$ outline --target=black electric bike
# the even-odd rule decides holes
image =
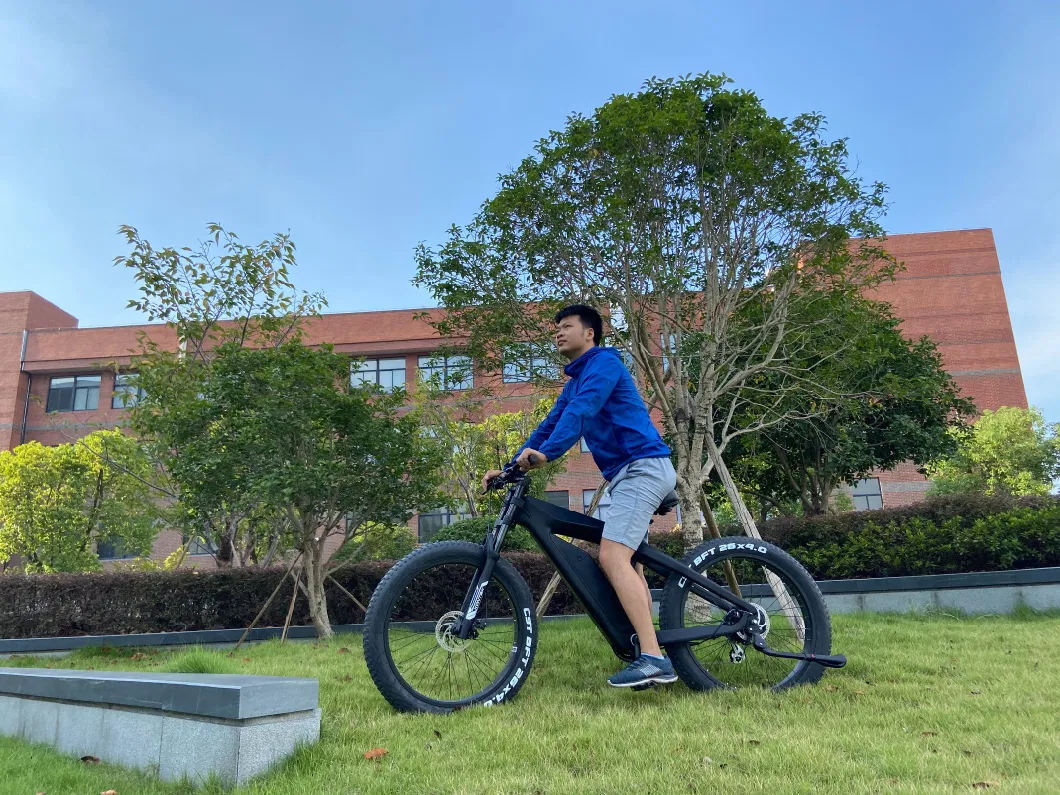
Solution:
[[[489,485],[491,489],[509,488],[499,518],[480,545],[452,540],[422,546],[397,563],[380,582],[369,603],[363,634],[364,654],[372,680],[389,703],[401,711],[444,713],[474,705],[493,705],[514,697],[526,680],[536,652],[538,623],[530,589],[513,565],[499,555],[505,535],[516,523],[528,529],[621,660],[631,661],[640,653],[637,637],[607,577],[588,553],[557,535],[599,544],[604,522],[528,496],[528,478],[511,465]],[[643,542],[631,560],[667,577],[659,607],[657,639],[670,658],[680,679],[693,690],[758,686],[778,690],[819,680],[825,667],[840,668],[847,662],[843,655],[831,655],[831,621],[824,599],[809,573],[791,556],[772,544],[745,536],[708,540],[679,561]],[[672,491],[655,512],[664,515],[678,503]]]

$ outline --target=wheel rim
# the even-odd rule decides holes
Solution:
[[[805,597],[789,577],[778,569],[758,559],[737,555],[714,561],[700,570],[702,574],[732,593],[723,563],[730,562],[744,599],[757,605],[764,614],[765,635],[768,646],[777,651],[800,652],[813,650],[814,632]],[[749,635],[718,638],[689,644],[689,650],[695,661],[705,672],[724,687],[764,687],[780,689],[790,683],[808,662],[767,656],[753,648]],[[726,622],[726,612],[686,588],[681,608],[682,625],[686,627],[717,626]],[[766,573],[774,575],[784,585],[791,600],[789,609],[785,609],[770,583]],[[801,621],[804,639],[800,640],[798,626]]]
[[[387,654],[394,672],[408,690],[421,699],[440,706],[466,705],[483,700],[507,679],[518,658],[519,625],[513,597],[495,577],[487,584],[479,609],[474,636],[463,640],[453,634],[452,629],[462,616],[459,609],[478,572],[478,566],[464,563],[447,563],[433,566],[415,573],[402,589],[389,610],[385,630]]]

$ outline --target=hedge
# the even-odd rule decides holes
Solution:
[[[935,498],[904,508],[769,521],[760,527],[763,537],[781,546],[802,562],[816,579],[843,579],[991,571],[1060,566],[1060,499],[1054,496],[1014,498],[971,495],[952,495]]]
[[[282,568],[248,568],[228,570],[118,571],[71,574],[5,574],[0,577],[0,638],[14,638],[143,633],[247,627],[285,572]],[[364,561],[341,570],[335,578],[365,605],[376,586],[394,563],[387,561]],[[543,591],[555,569],[541,554],[513,553],[505,554],[527,581],[535,598]],[[332,624],[361,623],[364,615],[340,590],[329,583],[326,591]],[[290,600],[291,588],[288,580],[259,623],[263,626],[283,626]],[[551,614],[568,614],[582,611],[565,586],[561,586],[550,605]],[[306,601],[300,594],[292,622],[297,625],[310,625]]]
[[[930,499],[904,508],[835,514],[806,518],[782,518],[759,524],[761,536],[790,552],[819,580],[977,572],[1060,566],[1060,498],[1054,496],[1017,498],[973,495],[952,495]],[[683,556],[683,540],[678,532],[652,534],[652,543],[676,558]],[[742,529],[736,525],[720,527],[722,535],[742,535]],[[661,582],[648,577],[654,586]]]
[[[1060,497],[1020,498],[947,496],[906,508],[772,521],[761,525],[762,536],[793,553],[818,580],[1004,570],[1060,565]],[[281,568],[214,571],[116,571],[79,574],[28,575],[11,573],[0,576],[0,638],[13,638],[239,628],[249,624],[284,572]],[[392,561],[361,561],[343,569],[336,578],[365,605]],[[537,552],[505,552],[529,584],[536,601],[555,571],[551,562]],[[332,584],[327,589],[330,618],[335,625],[363,621],[360,610]],[[260,623],[264,626],[282,626],[289,603],[290,586],[285,584]],[[582,612],[580,606],[563,584],[549,605],[552,615]],[[682,557],[683,541],[678,532],[652,533],[652,543],[674,557]],[[304,598],[299,598],[293,620],[298,625],[310,624]],[[649,572],[649,583],[658,588],[662,578]],[[722,528],[723,534],[738,534],[738,528]]]

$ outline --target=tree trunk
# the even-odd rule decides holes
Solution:
[[[706,519],[711,535],[715,539],[721,538],[720,532],[715,519],[705,491],[701,491],[700,496],[703,514]],[[737,579],[730,563],[727,560],[723,565],[723,569],[730,588],[736,596],[742,597],[742,593]]]
[[[708,453],[721,479],[734,510],[747,535],[757,539],[762,539],[753,517],[748,510],[736,485],[713,439],[707,438]],[[805,627],[795,602],[788,593],[784,584],[776,575],[767,570],[765,572],[766,578],[784,613],[800,641],[805,639]]]
[[[304,552],[306,560],[305,571],[310,616],[319,638],[329,639],[333,634],[328,613],[324,586],[323,555],[323,539],[316,540],[311,532],[307,534]]]
[[[739,491],[721,455],[712,439],[708,439],[708,454],[715,469],[718,473],[737,518],[747,535],[754,538],[761,539],[755,520],[747,508]]]
[[[218,551],[215,558],[218,569],[227,569],[232,567],[234,556],[234,549],[231,540],[226,534],[219,539]]]
[[[685,550],[691,550],[703,542],[703,523],[700,511],[701,487],[700,489],[701,467],[695,467],[695,472],[689,472],[690,467],[686,467],[678,471],[676,489],[679,497],[681,509],[681,529]],[[707,521],[712,523],[712,518]]]
[[[230,518],[225,520],[224,529],[218,541],[218,548],[215,560],[218,568],[232,568],[235,556],[233,521]]]
[[[702,512],[712,537],[716,539],[721,537],[720,531],[717,524],[707,497],[705,492],[701,491],[700,495],[702,508]]]

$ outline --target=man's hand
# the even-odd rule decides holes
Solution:
[[[502,474],[502,470],[493,469],[487,472],[482,478],[483,492],[487,492],[489,482],[496,477]]]
[[[516,459],[516,463],[520,468],[524,472],[544,466],[549,460],[540,452],[530,448],[525,448]]]

